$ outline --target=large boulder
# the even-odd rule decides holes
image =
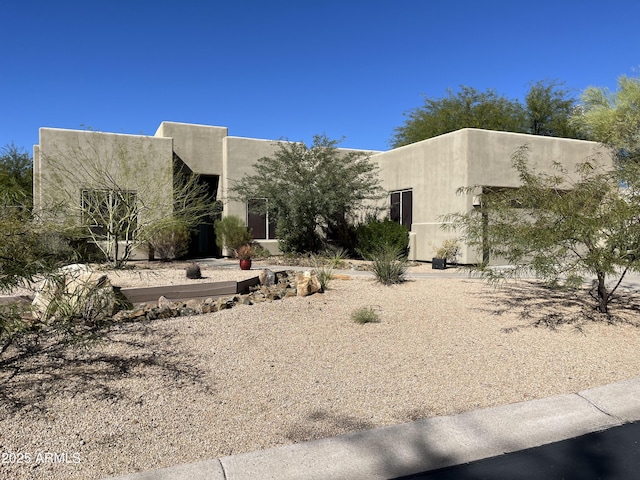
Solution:
[[[297,296],[304,297],[322,291],[322,288],[316,272],[314,271],[304,271],[296,274],[296,284]]]
[[[42,320],[69,319],[81,319],[85,321],[99,321],[110,317],[114,314],[117,304],[117,297],[107,275],[95,271],[87,265],[81,264],[74,264],[63,267],[43,281],[32,303],[35,315]]]

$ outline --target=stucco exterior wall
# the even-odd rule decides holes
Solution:
[[[493,187],[517,187],[521,184],[518,173],[512,166],[512,155],[523,145],[528,145],[527,161],[531,168],[539,172],[558,173],[553,162],[558,162],[570,173],[574,173],[577,165],[591,159],[596,159],[605,166],[613,166],[613,159],[600,143],[595,142],[504,132],[500,132],[471,129],[466,129],[468,140],[468,186],[479,185]],[[462,253],[462,263],[473,263],[481,261],[481,254],[464,245]],[[464,211],[472,209],[473,196],[467,196]],[[502,264],[501,259],[491,258],[490,264]]]
[[[145,136],[116,134],[99,132],[43,128],[39,131],[39,143],[34,149],[34,196],[36,209],[62,204],[66,206],[66,211],[77,217],[66,220],[76,221],[80,220],[81,193],[83,189],[104,189],[108,183],[104,180],[107,174],[120,188],[135,192],[140,202],[154,207],[139,210],[139,221],[143,222],[171,215],[173,206],[173,151],[171,139]]]
[[[137,191],[140,196],[151,195],[150,187],[160,193],[161,203],[154,213],[159,216],[171,214],[172,202],[172,169],[174,152],[195,174],[220,176],[217,198],[224,201],[223,216],[234,215],[247,220],[246,204],[231,199],[233,182],[253,173],[252,165],[260,158],[273,155],[278,149],[278,141],[228,136],[226,127],[163,122],[154,136],[130,135],[45,128],[40,129],[40,143],[34,147],[34,204],[37,209],[52,199],[61,186],[77,191],[71,198],[79,203],[81,188],[92,188],[92,180],[85,168],[96,157],[109,162],[109,174],[118,178],[119,185]],[[464,129],[386,152],[371,152],[371,161],[378,166],[381,185],[387,192],[412,189],[412,226],[410,236],[410,258],[429,262],[443,241],[457,235],[441,228],[443,215],[456,212],[466,212],[473,208],[473,194],[456,194],[459,187],[484,186],[517,187],[520,181],[511,164],[513,154],[521,145],[529,144],[529,163],[538,171],[551,171],[553,162],[560,162],[570,171],[589,157],[597,157],[606,165],[613,161],[598,143],[566,139],[472,129]],[[472,263],[478,260],[478,254],[463,245],[459,263]],[[277,240],[260,240],[261,244],[274,253],[279,253]],[[74,175],[60,175],[56,161]],[[389,201],[388,197],[380,202],[388,214]]]
[[[419,142],[373,156],[372,161],[376,162],[380,169],[380,178],[382,186],[389,192],[404,189],[412,189],[413,193],[411,258],[417,260],[430,260],[441,243],[452,235],[440,229],[441,221],[438,217],[444,213],[464,209],[464,198],[456,195],[456,190],[467,182],[466,155],[466,136],[459,131]],[[388,212],[389,198],[385,204]]]
[[[228,133],[228,129],[224,127],[188,124],[172,122],[163,122],[155,133],[156,137],[172,138],[174,153],[193,171],[202,175],[222,175],[224,161],[223,156],[223,142]]]
[[[499,132],[473,129],[460,130],[468,136],[468,155],[469,185],[482,185],[512,187],[519,186],[518,174],[512,167],[512,157],[518,148],[528,144],[528,163],[538,171],[554,172],[553,162],[559,162],[570,172],[574,172],[577,165],[592,157],[598,157],[606,164],[611,164],[611,159],[600,143],[577,140],[503,132]]]
[[[410,257],[417,260],[428,261],[434,256],[436,250],[446,239],[455,238],[456,234],[442,229],[442,216],[450,213],[470,211],[473,207],[473,194],[456,194],[459,188],[477,185],[488,186],[517,187],[519,183],[518,173],[512,168],[512,156],[519,147],[529,144],[529,162],[536,170],[553,172],[553,162],[561,162],[569,171],[573,171],[576,165],[591,157],[598,157],[605,165],[611,163],[611,159],[598,143],[575,140],[475,129],[463,129],[375,155],[372,159],[379,165],[381,183],[387,191],[413,189],[412,250]],[[463,263],[473,263],[479,260],[478,253],[463,245],[458,262]]]
[[[250,175],[254,173],[252,166],[260,158],[273,155],[278,149],[277,141],[236,137],[231,136],[224,139],[223,144],[223,172],[221,184],[221,193],[224,204],[223,216],[235,215],[247,221],[247,206],[244,202],[240,202],[232,199],[233,193],[231,189],[234,183],[246,175]],[[279,254],[278,241],[274,240],[259,240],[260,244],[274,254]]]

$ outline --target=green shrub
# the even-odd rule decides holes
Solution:
[[[163,261],[171,261],[183,257],[188,252],[190,237],[190,232],[187,224],[183,221],[179,219],[169,219],[157,223],[149,229],[147,242],[153,250],[154,256]]]
[[[351,319],[356,323],[363,324],[370,323],[379,322],[379,316],[377,312],[371,307],[362,307],[357,309],[351,313]]]
[[[408,252],[409,236],[409,232],[407,228],[389,219],[379,220],[380,219],[370,217],[362,224],[357,228],[357,253],[367,260],[372,260],[383,247],[389,246],[398,251],[400,255],[407,256]]]
[[[252,240],[251,234],[240,217],[234,215],[230,215],[220,220],[217,220],[214,224],[214,229],[216,237],[216,243],[218,247],[231,249],[234,253],[240,246],[250,244]]]
[[[407,260],[403,253],[392,245],[384,245],[378,249],[374,255],[372,266],[372,270],[378,282],[387,285],[398,284],[404,282],[407,269]]]

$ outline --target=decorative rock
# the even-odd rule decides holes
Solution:
[[[107,276],[98,272],[93,271],[89,266],[81,264],[73,264],[61,268],[52,276],[46,279],[37,293],[33,301],[34,311],[38,318],[45,319],[55,318],[60,311],[64,311],[64,315],[70,317],[80,317],[85,320],[96,321],[111,317],[115,313],[117,302],[116,294]]]
[[[352,277],[348,275],[344,274],[334,274],[336,273],[332,274],[332,279],[337,280],[352,280]]]
[[[128,318],[131,320],[138,319],[142,317],[146,317],[147,311],[146,309],[135,309],[137,310],[130,311],[128,314]]]
[[[200,266],[196,264],[190,264],[186,269],[186,277],[189,279],[201,279],[202,277]]]
[[[197,312],[193,309],[189,307],[184,307],[180,309],[179,310],[179,316],[191,316],[196,314]]]
[[[169,318],[177,315],[178,313],[177,309],[167,306],[161,306],[163,307],[159,307],[158,314],[157,313],[158,318]]]
[[[176,305],[170,300],[164,296],[161,296],[158,300],[158,307],[172,307]]]
[[[320,282],[315,271],[305,271],[296,275],[296,284],[297,296],[304,297],[321,291],[322,289]]]
[[[231,308],[234,306],[234,301],[231,299],[227,297],[223,297],[218,299],[216,304],[217,308],[217,310],[221,310]]]
[[[274,284],[276,280],[276,276],[274,272],[272,270],[268,269],[263,269],[259,274],[259,276],[260,284],[266,286],[270,286]]]
[[[237,304],[249,305],[277,300],[297,295],[296,282],[296,272],[292,271],[274,273],[274,284],[269,286],[265,285],[258,285],[250,288],[252,293],[218,298],[209,297],[204,300],[190,300],[177,304],[164,297],[158,298],[158,306],[153,306],[142,304],[137,305],[131,310],[119,312],[116,316],[119,321],[133,321],[161,319],[172,317],[187,316],[216,312],[220,310],[232,308]],[[315,272],[305,272],[308,278],[301,274],[307,285],[311,285],[311,291],[320,286]]]
[[[239,296],[237,303],[241,305],[250,305],[253,303],[252,298],[250,295],[243,295]]]

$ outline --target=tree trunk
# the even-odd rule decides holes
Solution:
[[[605,274],[599,271],[597,275],[598,281],[598,291],[597,289],[598,297],[598,311],[601,313],[608,313],[608,306],[609,294],[606,287],[605,282]]]

